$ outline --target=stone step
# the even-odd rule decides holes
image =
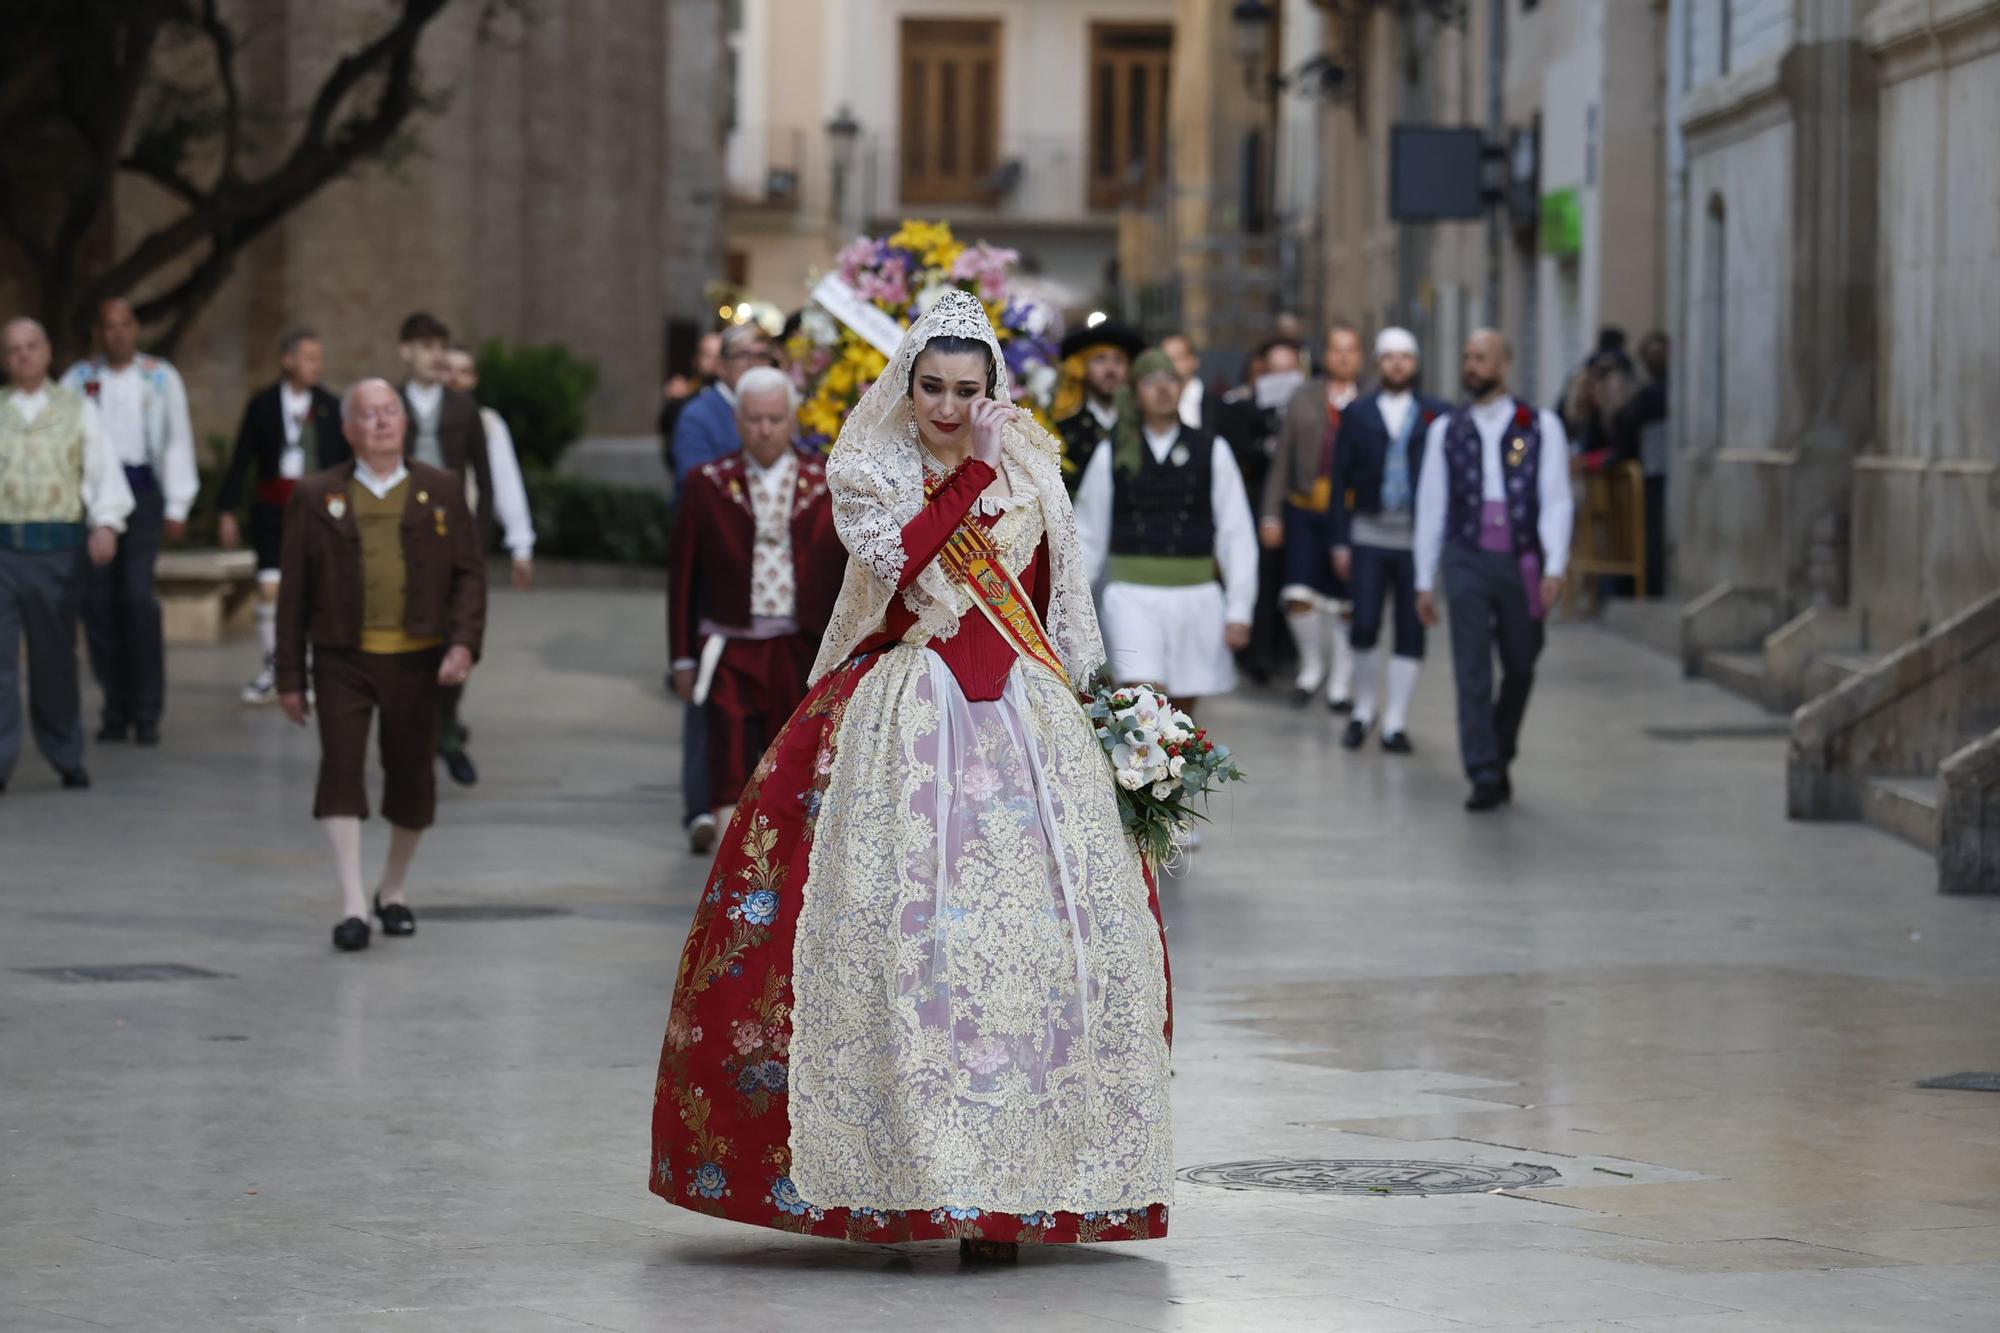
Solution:
[[[1807,667],[1802,678],[1803,691],[1806,699],[1811,700],[1872,670],[1882,658],[1878,655],[1851,651],[1820,653]]]
[[[1701,674],[1706,678],[1764,707],[1769,707],[1762,651],[1709,651],[1702,656]]]
[[[1681,617],[1678,603],[1662,600],[1644,601],[1615,597],[1605,603],[1602,614],[1602,624],[1614,633],[1678,660],[1681,650]]]
[[[1929,851],[1936,852],[1940,839],[1940,785],[1936,777],[1898,776],[1871,776],[1866,779],[1862,795],[1863,817],[1869,823]]]

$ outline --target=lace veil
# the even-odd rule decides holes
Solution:
[[[836,528],[850,555],[841,590],[809,679],[815,682],[846,659],[860,642],[881,626],[903,572],[902,529],[925,505],[923,453],[908,387],[916,357],[932,339],[943,335],[977,339],[990,347],[995,373],[994,399],[1012,401],[1007,364],[983,303],[973,294],[952,288],[944,293],[907,332],[887,368],[863,396],[846,421],[825,465]],[[1002,462],[1015,495],[1035,494],[1043,518],[1051,563],[1051,597],[1045,627],[1073,682],[1082,687],[1106,659],[1079,546],[1074,513],[1061,477],[1059,445],[1026,413],[1005,432]],[[906,639],[916,642],[952,637],[972,603],[934,560],[901,595],[918,622]]]

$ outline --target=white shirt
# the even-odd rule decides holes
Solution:
[[[1199,429],[1202,424],[1202,412],[1205,395],[1204,383],[1198,375],[1190,378],[1183,388],[1179,403],[1179,419],[1189,427]]]
[[[393,472],[386,477],[376,473],[364,462],[356,457],[353,477],[378,499],[382,499],[408,477],[408,467],[400,460]]]
[[[1107,431],[1113,430],[1117,423],[1117,412],[1115,406],[1104,406],[1090,399],[1086,404],[1090,413],[1102,428]]]
[[[1256,602],[1258,575],[1258,549],[1248,496],[1233,453],[1220,439],[1212,441],[1211,486],[1211,511],[1228,623],[1251,623]],[[1075,498],[1079,540],[1087,577],[1094,586],[1099,583],[1108,564],[1112,517],[1114,448],[1102,447],[1093,453]],[[1146,429],[1143,436],[1156,461],[1164,462],[1178,439],[1178,430],[1158,434]]]
[[[280,456],[279,473],[281,478],[296,480],[305,474],[306,462],[302,442],[303,427],[312,410],[313,398],[311,390],[294,391],[288,382],[281,382],[279,388],[281,413],[285,433],[286,445]]]
[[[161,488],[165,520],[184,523],[201,488],[185,387],[173,366],[157,358],[141,355],[120,370],[99,361],[84,361],[72,366],[62,379],[65,385],[95,401],[101,416],[101,428],[115,462],[121,467],[150,467]],[[86,386],[94,383],[98,386],[94,396]]]
[[[405,384],[404,391],[412,410],[422,419],[427,421],[435,418],[439,412],[444,389],[442,383],[436,382],[424,386],[412,381]]]
[[[88,527],[104,527],[122,533],[135,502],[122,468],[110,451],[97,404],[86,398],[83,405],[84,467],[81,489]],[[50,402],[46,381],[32,393],[13,391],[12,403],[24,422],[32,426]]]
[[[1401,436],[1410,413],[1414,408],[1413,396],[1406,391],[1398,393],[1383,391],[1377,395],[1377,405],[1392,443]]]
[[[1545,409],[1538,414],[1541,442],[1538,462],[1539,534],[1544,554],[1544,576],[1561,578],[1569,561],[1574,505],[1569,480],[1569,446],[1561,423],[1554,413]],[[1427,435],[1425,455],[1417,487],[1415,527],[1415,584],[1418,591],[1433,591],[1444,544],[1449,495],[1443,444],[1452,416],[1444,415],[1433,422]],[[1505,502],[1505,472],[1500,448],[1519,405],[1514,398],[1504,395],[1488,403],[1473,405],[1472,419],[1481,440],[1482,500]]]
[[[504,420],[495,409],[481,407],[481,416],[487,443],[494,512],[502,527],[504,542],[514,560],[532,560],[536,537],[522,473],[510,432]]]

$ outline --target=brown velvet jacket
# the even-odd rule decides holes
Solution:
[[[301,479],[288,506],[285,519],[277,616],[276,683],[280,692],[302,692],[306,684],[306,645],[334,649],[357,649],[362,637],[363,579],[360,533],[347,495],[356,467],[352,461]],[[462,483],[450,473],[413,461],[408,466],[402,533],[406,570],[404,631],[414,637],[441,637],[480,656],[486,608],[485,565],[477,526],[465,504]]]

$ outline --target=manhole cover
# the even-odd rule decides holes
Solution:
[[[1788,739],[1791,733],[1790,720],[1777,720],[1769,722],[1699,726],[1683,726],[1665,725],[1645,727],[1644,733],[1652,739],[1669,742],[1687,743],[1716,740],[1759,740]]]
[[[223,979],[228,975],[186,965],[161,963],[144,963],[117,965],[81,965],[77,966],[15,969],[23,973],[68,983],[168,981],[202,979]]]
[[[421,908],[418,913],[420,920],[475,921],[510,921],[531,920],[569,916],[572,912],[567,908],[541,905],[468,903],[464,904],[444,904]]]
[[[2000,1092],[2000,1073],[1990,1072],[1965,1072],[1922,1080],[1917,1086],[1927,1089],[1960,1090]]]
[[[1474,1163],[1375,1159],[1280,1159],[1223,1163],[1184,1169],[1177,1174],[1182,1180],[1232,1189],[1338,1194],[1419,1195],[1483,1192],[1540,1185],[1560,1177],[1553,1167],[1528,1163],[1494,1166]]]

